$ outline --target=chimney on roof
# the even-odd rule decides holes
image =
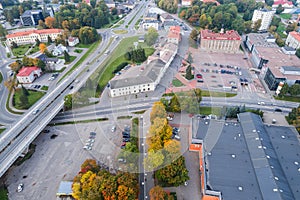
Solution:
[[[223,34],[224,34],[224,28],[221,28],[221,29],[220,33]]]

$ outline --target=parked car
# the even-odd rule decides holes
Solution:
[[[283,111],[279,108],[275,108],[275,112],[281,112]]]
[[[121,157],[121,158],[118,159],[118,162],[125,163],[126,163],[126,159]]]
[[[123,142],[130,142],[130,138],[123,138]]]
[[[97,134],[94,132],[90,132],[90,135],[95,136]]]
[[[196,74],[197,79],[198,78],[202,78],[202,75],[200,74]]]
[[[24,184],[22,183],[20,183],[17,188],[17,192],[21,192],[23,190],[24,186]]]
[[[115,132],[116,130],[116,126],[112,126],[111,131],[111,132]]]

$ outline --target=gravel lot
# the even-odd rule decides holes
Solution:
[[[121,128],[124,128],[124,124],[131,124],[131,120],[119,120],[115,123],[107,121],[102,122],[72,125],[68,125],[45,128],[50,130],[50,133],[41,133],[39,137],[35,140],[36,150],[32,157],[20,166],[11,168],[6,178],[6,184],[8,187],[9,195],[9,199],[20,200],[36,199],[38,200],[45,199],[49,200],[56,199],[56,194],[60,181],[72,181],[74,177],[78,172],[82,163],[87,159],[92,158],[96,159],[105,165],[117,170],[117,156],[120,150],[121,139]],[[91,151],[84,150],[83,147],[91,131],[97,132],[96,133],[95,141]],[[16,189],[20,183],[24,183],[24,190],[18,194]],[[117,125],[117,129],[114,133],[111,130],[113,124]],[[54,134],[58,135],[54,140],[49,138]]]

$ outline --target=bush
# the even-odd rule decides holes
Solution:
[[[120,64],[119,64],[115,70],[114,69],[113,73],[116,73],[123,69],[124,67],[128,65],[128,62],[124,62]]]

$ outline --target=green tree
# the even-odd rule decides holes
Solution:
[[[24,108],[22,109],[27,109],[29,106],[28,96],[23,94],[21,94],[19,99],[20,101],[20,107]]]
[[[271,7],[274,3],[274,0],[265,0],[265,3],[269,6]]]
[[[145,167],[145,169],[152,170],[156,169],[163,164],[164,160],[164,156],[162,152],[163,151],[156,151],[152,149],[148,151],[148,156],[146,157],[144,161]]]
[[[258,20],[254,22],[253,28],[254,32],[257,32],[261,26],[262,21],[263,20],[259,19]]]
[[[17,42],[16,44],[14,41],[10,44],[12,45],[11,48],[18,48]]]
[[[22,89],[22,95],[27,96],[29,96],[29,93],[27,89],[22,85],[21,87]]]
[[[49,44],[53,43],[53,42],[50,36],[48,34],[47,43]]]
[[[298,48],[296,52],[296,55],[299,59],[300,57],[300,48]]]
[[[69,63],[70,61],[70,56],[67,51],[64,51],[64,58],[66,63]]]
[[[209,25],[209,22],[207,18],[206,14],[202,14],[200,17],[199,21],[200,27],[204,29],[208,27],[207,26]]]
[[[191,69],[191,65],[188,65],[187,69],[186,70],[186,74],[185,78],[189,80],[193,79],[192,70]]]
[[[295,22],[291,24],[288,24],[287,28],[286,26],[286,33],[288,33],[296,30],[297,26],[297,23]]]
[[[39,48],[39,46],[41,43],[39,39],[37,37],[35,40],[37,48],[38,46]]]
[[[145,36],[145,41],[148,46],[153,46],[151,45],[155,44],[156,41],[159,35],[158,34],[157,30],[155,28],[151,27],[148,29],[147,35],[146,33]]]
[[[281,14],[284,10],[283,6],[282,6],[280,3],[276,9],[276,13],[275,11],[276,14]]]
[[[64,99],[64,104],[66,109],[71,109],[72,107],[73,102],[73,98],[72,94],[69,94],[65,96]]]
[[[155,118],[159,118],[164,119],[167,117],[167,113],[166,113],[164,105],[160,102],[155,102],[153,105],[152,110],[150,114],[150,119],[151,123],[153,123]]]
[[[165,167],[156,171],[155,173],[155,177],[160,181],[173,186],[178,186],[184,184],[188,179],[189,181],[188,171],[185,166],[185,160],[183,156],[180,156],[180,157],[169,165],[168,165]]]
[[[300,93],[300,84],[293,84],[289,89],[290,94],[294,96],[299,95]]]
[[[95,28],[90,27],[86,26],[81,28],[80,27],[79,34],[79,39],[81,43],[86,44],[90,44],[98,40],[99,38],[99,36]]]
[[[287,83],[284,83],[284,84],[281,89],[279,95],[281,97],[287,94],[289,90],[289,87]]]
[[[2,25],[1,23],[0,25],[0,37],[5,37],[7,35],[7,31],[6,30]]]
[[[172,112],[180,112],[181,110],[181,109],[178,97],[176,96],[178,95],[174,95],[170,101],[170,105],[169,106]]]

